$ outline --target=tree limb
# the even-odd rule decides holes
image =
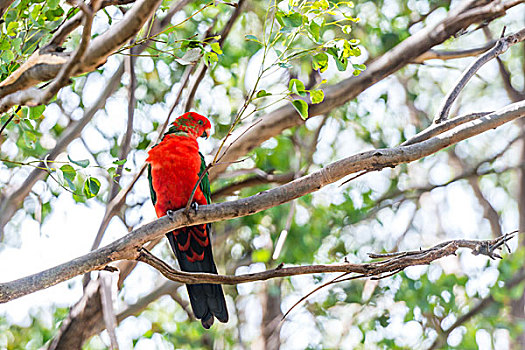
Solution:
[[[484,64],[507,51],[509,47],[522,41],[525,40],[525,29],[523,29],[518,32],[499,39],[494,47],[481,56],[472,63],[459,78],[454,87],[447,95],[434,122],[435,124],[439,124],[448,118],[448,114],[453,103],[461,91],[469,81]]]
[[[131,9],[125,15],[123,19],[115,24],[105,33],[93,39],[82,60],[72,74],[76,75],[91,71],[105,63],[108,57],[137,34],[144,24],[153,15],[161,0],[138,0]],[[39,95],[39,89],[29,87],[42,81],[51,79],[57,76],[63,66],[67,62],[67,58],[56,59],[51,63],[50,59],[54,57],[62,57],[55,53],[50,53],[39,50],[32,55],[30,59],[37,60],[39,64],[23,65],[9,77],[0,84],[0,113],[4,113],[14,105],[26,104],[32,106],[45,102],[34,98]],[[43,60],[44,55],[47,59]]]
[[[238,275],[219,275],[207,273],[191,273],[173,269],[167,264],[153,255],[145,249],[140,249],[139,254],[136,260],[146,263],[156,269],[167,278],[175,282],[190,284],[204,283],[225,284],[236,284],[267,280],[275,278],[309,274],[340,272],[359,274],[351,278],[370,277],[380,279],[401,271],[410,266],[425,265],[443,257],[455,254],[458,248],[470,248],[474,255],[486,255],[492,258],[501,256],[494,253],[494,249],[500,249],[517,233],[514,232],[493,240],[454,240],[445,242],[428,249],[415,251],[381,254],[368,254],[373,259],[385,259],[375,262],[358,264],[348,263],[286,267],[280,265],[274,269],[261,272]]]

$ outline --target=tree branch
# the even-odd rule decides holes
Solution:
[[[438,50],[430,50],[421,55],[413,60],[412,63],[423,63],[428,60],[434,59],[445,60],[455,59],[476,56],[485,52],[491,48],[496,44],[496,41],[492,40],[480,47],[471,49],[459,50],[448,51]]]
[[[493,259],[502,257],[493,252],[497,249],[502,249],[506,242],[514,237],[517,232],[513,232],[492,240],[454,240],[445,242],[424,250],[379,254],[369,253],[371,259],[385,259],[377,262],[357,264],[347,263],[324,265],[315,265],[288,267],[279,266],[274,269],[261,272],[238,275],[219,275],[207,273],[191,273],[173,269],[167,264],[153,255],[145,249],[141,249],[136,260],[146,263],[156,269],[167,278],[175,282],[190,284],[204,283],[225,284],[236,284],[266,280],[276,278],[307,274],[327,273],[338,272],[359,274],[352,278],[371,277],[378,279],[390,276],[392,272],[397,273],[410,266],[423,265],[429,264],[433,261],[449,255],[455,255],[458,248],[470,248],[474,255],[486,255]]]
[[[32,55],[29,61],[34,60],[32,64],[28,65],[24,64],[9,77],[0,84],[0,113],[4,113],[14,105],[26,104],[34,106],[44,102],[34,98],[40,94],[40,90],[30,87],[42,81],[49,80],[57,76],[67,60],[68,53],[61,56],[56,53],[50,53],[40,49]],[[125,15],[123,19],[111,27],[108,31],[92,40],[91,44],[83,56],[82,60],[76,67],[72,74],[76,75],[91,71],[105,63],[108,57],[137,34],[144,24],[153,15],[161,0],[138,0],[131,9]]]
[[[352,173],[369,170],[377,170],[415,161],[465,139],[489,130],[521,117],[525,116],[525,100],[507,106],[501,110],[480,118],[474,122],[465,123],[450,131],[414,145],[374,150],[360,153],[332,163],[317,171],[286,184],[253,196],[229,202],[200,206],[198,212],[179,210],[158,219],[105,246],[78,258],[36,274],[14,281],[0,284],[0,303],[8,301],[67,280],[73,277],[90,271],[103,269],[111,262],[124,259],[133,260],[138,258],[140,249],[145,243],[180,227],[224,220],[250,215],[287,202],[315,191],[339,180]]]
[[[439,124],[448,118],[448,114],[453,103],[459,94],[469,81],[482,66],[494,58],[506,52],[509,47],[525,40],[525,29],[523,29],[518,32],[499,39],[494,47],[474,61],[465,71],[460,77],[456,83],[455,86],[447,95],[434,122],[435,124]]]

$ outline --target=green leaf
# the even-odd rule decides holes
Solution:
[[[249,41],[253,41],[259,44],[261,44],[261,43],[255,35],[247,34],[249,35],[245,35],[245,39]]]
[[[85,168],[90,165],[90,161],[87,159],[76,161],[70,158],[69,154],[68,157],[68,158],[70,162],[79,166],[83,168]]]
[[[14,55],[12,51],[8,50],[4,50],[1,55],[0,57],[4,62],[9,63],[13,61],[14,59]]]
[[[204,61],[206,65],[208,65],[215,62],[218,62],[218,57],[216,53],[212,52],[206,52],[204,55]]]
[[[113,161],[113,164],[120,165],[122,165],[126,163],[127,159],[123,159],[121,160],[117,160]]]
[[[319,9],[326,10],[329,8],[329,4],[328,0],[317,0],[319,1],[314,1],[313,5],[312,3],[312,8],[315,9]]]
[[[317,104],[322,102],[324,99],[324,92],[321,90],[313,90],[309,91],[310,95],[310,99],[313,104]]]
[[[315,55],[312,60],[312,68],[315,70],[319,70],[321,73],[325,71],[328,67],[328,56],[326,53],[322,52]]]
[[[91,198],[97,195],[100,189],[100,183],[98,179],[92,177],[88,177],[84,183],[83,191],[84,195],[88,198]]]
[[[48,7],[52,9],[56,9],[57,8],[59,4],[59,0],[48,0],[47,3]]]
[[[291,79],[289,83],[289,91],[300,96],[306,96],[306,92],[304,84],[299,80],[297,79]]]
[[[259,249],[252,252],[252,261],[255,262],[267,262],[269,261],[271,256],[271,252],[267,249]]]
[[[346,58],[341,58],[336,60],[336,65],[339,71],[345,71],[347,67],[348,63],[348,59]]]
[[[222,54],[223,52],[221,48],[219,43],[217,42],[215,42],[210,45],[212,50],[213,51],[218,54]]]
[[[300,13],[296,12],[291,13],[281,17],[284,24],[284,27],[293,27],[293,28],[301,26],[303,22],[303,17]]]
[[[312,36],[316,42],[319,42],[320,38],[320,27],[315,21],[311,21],[310,25],[307,28],[308,31]]]
[[[302,118],[306,120],[308,117],[308,105],[305,101],[298,99],[297,99],[292,102],[293,107],[295,108]]]
[[[68,164],[64,164],[60,169],[62,172],[64,179],[72,190],[75,191],[74,178],[75,180],[76,174],[77,174],[75,169],[70,165]]]
[[[272,94],[268,92],[265,90],[261,90],[257,92],[256,97],[257,98],[259,98],[272,95]]]
[[[277,21],[281,27],[285,27],[285,23],[283,19],[284,13],[283,15],[282,11],[277,11],[275,15],[275,17]]]
[[[8,35],[10,36],[14,36],[17,34],[16,31],[19,25],[19,23],[15,21],[12,21],[14,22],[10,22],[7,26],[7,28],[6,30]]]
[[[41,105],[39,106],[31,107],[29,110],[29,118],[32,119],[39,119],[42,115],[46,107],[45,105]]]
[[[358,76],[360,73],[366,69],[366,66],[363,64],[353,64],[353,68],[354,68],[353,74],[354,76]]]

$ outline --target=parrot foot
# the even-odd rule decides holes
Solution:
[[[169,219],[173,221],[173,218],[175,211],[171,210],[167,210],[166,212],[166,216],[167,215]]]
[[[199,204],[197,202],[193,202],[191,205],[191,207],[196,213],[198,210]]]

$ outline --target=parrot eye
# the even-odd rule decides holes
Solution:
[[[201,125],[203,125],[204,122],[202,120],[198,120],[198,124]]]

